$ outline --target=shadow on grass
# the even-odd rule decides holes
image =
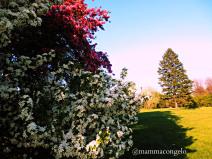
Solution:
[[[154,111],[156,112],[148,112],[140,113],[138,114],[139,122],[134,126],[133,127],[134,132],[133,136],[134,144],[130,151],[125,153],[125,155],[120,158],[123,159],[187,159],[186,154],[172,155],[167,155],[161,154],[153,155],[155,154],[149,155],[148,153],[152,153],[144,150],[181,150],[183,150],[187,153],[195,152],[195,150],[187,149],[186,147],[192,144],[194,140],[193,137],[190,137],[186,136],[186,131],[193,129],[191,128],[184,128],[181,126],[177,124],[177,122],[180,118],[174,115],[169,111],[162,112],[158,111]],[[133,150],[136,154],[135,150],[143,150],[144,154],[133,155]],[[183,151],[179,152],[180,153]]]

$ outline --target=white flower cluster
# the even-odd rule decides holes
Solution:
[[[50,0],[36,0],[32,1],[28,0],[1,0],[0,3],[0,47],[4,47],[8,45],[10,43],[11,33],[13,30],[18,29],[23,29],[29,26],[40,26],[42,22],[41,16],[42,16],[47,13],[48,10],[50,6]],[[62,0],[54,0],[59,3]]]
[[[5,150],[12,144],[11,149],[32,149],[40,148],[44,149],[56,158],[72,157],[83,158],[117,158],[132,146],[132,131],[128,126],[136,122],[136,115],[137,109],[140,103],[136,97],[133,83],[124,81],[124,79],[117,80],[108,74],[103,70],[99,70],[98,75],[79,68],[71,62],[60,65],[56,68],[48,71],[45,76],[35,77],[37,70],[46,63],[52,61],[56,55],[52,50],[51,52],[31,58],[22,56],[16,61],[12,61],[8,60],[9,56],[5,60],[5,69],[7,73],[0,76],[0,85],[1,113],[6,115],[0,117],[1,133],[0,141]],[[126,75],[126,69],[122,74]]]

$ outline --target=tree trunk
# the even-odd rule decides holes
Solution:
[[[178,104],[175,100],[175,108],[178,108]]]
[[[174,97],[175,108],[178,108],[178,104],[176,100],[176,97]]]

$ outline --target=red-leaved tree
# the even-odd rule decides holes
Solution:
[[[212,78],[210,78],[206,79],[206,83],[205,81],[206,85],[206,89],[207,93],[212,94]]]
[[[12,52],[15,56],[26,55],[31,57],[40,54],[50,51],[52,49],[56,51],[59,59],[66,57],[66,60],[70,60],[75,61],[81,64],[87,70],[94,72],[96,72],[98,68],[102,67],[106,68],[111,73],[111,65],[108,59],[107,54],[101,51],[97,51],[95,47],[97,45],[91,41],[95,38],[95,32],[99,29],[103,29],[103,26],[109,18],[108,11],[104,10],[100,8],[88,8],[87,4],[84,3],[84,0],[66,0],[62,3],[55,3],[52,1],[49,9],[46,14],[41,16],[42,21],[42,25],[39,27],[34,27],[27,25],[24,27],[14,29],[13,32],[14,33],[10,40],[12,41],[7,47],[3,48],[2,52]]]
[[[194,80],[193,87],[194,91],[193,91],[195,95],[201,95],[205,93],[205,89],[201,81],[197,80]]]

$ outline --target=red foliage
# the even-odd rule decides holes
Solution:
[[[194,83],[194,94],[197,95],[201,95],[205,93],[205,89],[201,81],[195,80],[194,81],[193,85]]]
[[[206,83],[206,89],[209,94],[212,94],[212,78],[208,78],[205,83]]]
[[[99,28],[103,30],[103,26],[108,19],[108,11],[104,10],[100,8],[88,8],[87,4],[84,3],[84,0],[65,0],[63,4],[57,5],[52,5],[47,15],[48,23],[49,27],[54,29],[59,30],[64,33],[64,34],[69,41],[69,43],[73,49],[77,50],[78,54],[76,55],[79,59],[79,61],[83,61],[87,69],[94,72],[101,66],[108,69],[109,72],[111,72],[111,65],[107,57],[106,53],[96,51],[95,48],[96,44],[93,45],[91,42],[94,38],[94,34]]]

